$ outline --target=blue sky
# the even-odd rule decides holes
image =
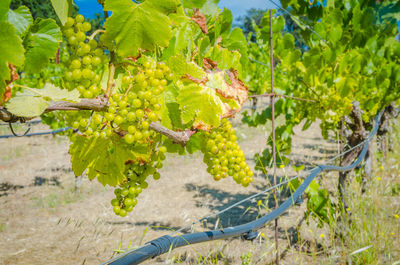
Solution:
[[[233,14],[234,18],[235,19],[246,14],[246,11],[252,8],[267,9],[276,9],[276,6],[271,3],[270,1],[266,0],[220,0],[219,4],[217,5],[221,8],[225,7],[228,9],[230,9]],[[280,1],[278,0],[274,0],[275,3],[280,3]]]
[[[245,15],[247,10],[253,8],[268,9],[272,8],[276,8],[270,1],[266,0],[220,0],[218,6],[221,8],[225,7],[231,10],[235,19],[241,16]],[[102,11],[101,5],[95,0],[73,0],[80,9],[80,13],[86,17],[94,17],[94,13],[101,13]],[[274,0],[274,2],[279,3],[279,0]]]

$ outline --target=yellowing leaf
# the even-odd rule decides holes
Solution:
[[[193,82],[185,83],[185,84],[181,82],[178,84],[180,89],[177,99],[181,113],[182,120],[185,124],[193,121],[193,127],[203,130],[207,130],[219,126],[221,117],[225,108],[224,104],[218,96],[215,90],[202,84],[198,84]]]
[[[51,100],[56,101],[66,100],[67,101],[78,101],[80,95],[78,91],[70,91],[61,89],[51,84],[46,84],[43,89],[26,89],[25,91],[17,93],[16,96],[12,97],[9,101],[6,106],[9,111],[14,114],[19,116],[26,117],[33,117],[41,115],[46,109],[50,104]]]
[[[58,17],[63,25],[64,25],[68,17],[72,11],[72,0],[51,0],[52,5]]]
[[[185,57],[184,59],[183,55],[179,54],[170,58],[168,62],[170,68],[175,74],[176,75],[180,77],[186,75],[188,75],[201,80],[205,78],[206,74],[202,68],[193,62],[186,62]]]
[[[6,85],[5,81],[10,80],[10,70],[8,66],[8,63],[18,66],[22,65],[24,61],[24,49],[21,38],[17,34],[16,30],[10,23],[6,22],[0,22],[0,95],[3,95],[5,85]]]

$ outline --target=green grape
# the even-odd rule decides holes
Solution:
[[[86,31],[90,31],[92,27],[90,23],[88,22],[84,22],[82,25],[82,30],[88,32]]]
[[[80,31],[81,32],[76,33],[76,38],[78,42],[83,42],[86,38],[86,37],[85,33]]]
[[[64,35],[67,39],[75,34],[74,30],[71,28],[69,28],[63,31]]]
[[[93,74],[92,70],[91,70],[87,68],[86,68],[82,70],[82,77],[86,79],[88,79],[92,78]]]
[[[236,142],[236,137],[231,125],[225,118],[221,123],[220,127],[213,129],[211,133],[206,133],[206,135],[202,151],[204,154],[204,161],[208,167],[207,171],[211,174],[216,181],[218,181],[230,175],[236,182],[246,186],[252,181],[253,173],[245,161],[244,154],[240,149]]]
[[[77,38],[73,35],[68,38],[68,42],[69,44],[74,46],[74,44],[75,46],[78,42]]]
[[[90,65],[92,61],[92,59],[90,55],[86,55],[88,56],[84,56],[82,60],[82,63],[86,65]]]
[[[166,153],[167,152],[167,148],[165,146],[161,146],[159,149],[160,152],[162,153]]]
[[[65,28],[69,28],[73,26],[75,24],[75,20],[73,18],[69,17],[68,17],[66,22],[64,26]]]
[[[124,137],[125,142],[126,140],[126,143],[131,144],[134,142],[135,138],[135,136],[129,133],[130,134],[126,134]]]
[[[80,14],[78,14],[75,18],[75,22],[77,23],[81,23],[84,22],[84,16]]]
[[[127,115],[127,120],[131,122],[136,120],[136,116],[135,112],[129,112]]]
[[[83,94],[85,98],[92,98],[93,96],[93,92],[89,90],[85,90],[85,92]]]
[[[124,121],[123,117],[122,117],[118,115],[118,117],[117,115],[114,119],[114,123],[118,125],[122,124]]]
[[[82,75],[82,73],[80,69],[75,69],[72,73],[72,77],[74,81],[79,81],[81,79]]]

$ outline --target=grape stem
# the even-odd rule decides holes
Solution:
[[[90,99],[86,98],[80,100],[80,102],[74,102],[76,103],[64,101],[54,102],[44,111],[49,112],[59,110],[68,111],[91,110],[99,112],[107,111],[108,107],[108,101],[106,97],[102,97]],[[187,129],[184,131],[174,131],[167,128],[163,126],[157,122],[152,122],[149,127],[153,130],[169,138],[175,143],[185,146],[188,141],[189,141],[191,136],[197,132]],[[11,113],[5,108],[0,105],[0,120],[7,122],[13,123],[18,121],[22,123],[36,117],[20,117]]]
[[[105,33],[105,30],[99,29],[95,31],[89,36],[89,40],[93,40],[96,35],[100,33]]]

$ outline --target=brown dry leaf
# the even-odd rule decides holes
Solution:
[[[192,17],[191,18],[194,22],[198,24],[201,29],[203,33],[208,34],[208,31],[206,21],[207,23],[205,15],[200,12],[199,9],[196,9],[196,10]]]
[[[218,64],[217,62],[212,60],[209,58],[203,58],[203,64],[204,66],[207,70],[218,69]]]
[[[3,95],[0,95],[0,105],[4,104],[5,103],[11,98],[12,92],[12,87],[9,85],[13,82],[19,79],[19,75],[18,74],[17,69],[14,65],[10,64],[9,63],[10,75],[11,79],[6,81],[6,86],[5,91]]]
[[[184,79],[188,79],[196,83],[201,84],[206,84],[204,83],[208,82],[208,78],[207,77],[203,79],[199,79],[194,77],[187,74],[181,78]]]
[[[219,96],[223,100],[225,109],[222,115],[222,118],[230,117],[235,115],[236,113],[240,111],[243,105],[248,97],[248,89],[238,77],[237,75],[237,71],[233,70],[224,72],[220,71],[208,72],[207,76],[209,80],[206,85],[214,89]],[[226,76],[230,80],[228,81],[226,80]]]

